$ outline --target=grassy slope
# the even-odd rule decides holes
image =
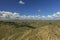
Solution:
[[[60,21],[0,21],[0,40],[60,40]]]

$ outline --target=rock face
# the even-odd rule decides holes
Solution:
[[[59,23],[60,21],[58,21],[56,22],[55,20],[54,22],[50,23],[48,20],[49,24],[47,22],[46,23],[44,21],[45,25],[42,23],[41,25],[39,25],[40,22],[36,21],[36,25],[33,25],[37,27],[35,29],[32,29],[27,27],[19,27],[19,28],[16,28],[14,25],[0,25],[0,40],[60,40],[60,26]],[[29,23],[34,24],[34,22],[32,23],[32,22]],[[38,28],[37,26],[39,26]],[[42,24],[43,24],[43,25]],[[56,25],[55,24],[56,24]],[[36,25],[37,25],[37,26]]]

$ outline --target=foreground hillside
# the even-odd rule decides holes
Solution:
[[[60,21],[0,21],[0,40],[60,40]]]

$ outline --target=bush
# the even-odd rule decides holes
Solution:
[[[52,23],[48,23],[51,25],[52,25]]]

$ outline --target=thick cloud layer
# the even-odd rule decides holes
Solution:
[[[0,20],[60,20],[60,12],[57,12],[51,15],[43,16],[38,15],[34,16],[28,15],[29,16],[23,15],[18,14],[20,13],[16,13],[4,11],[0,11]]]

